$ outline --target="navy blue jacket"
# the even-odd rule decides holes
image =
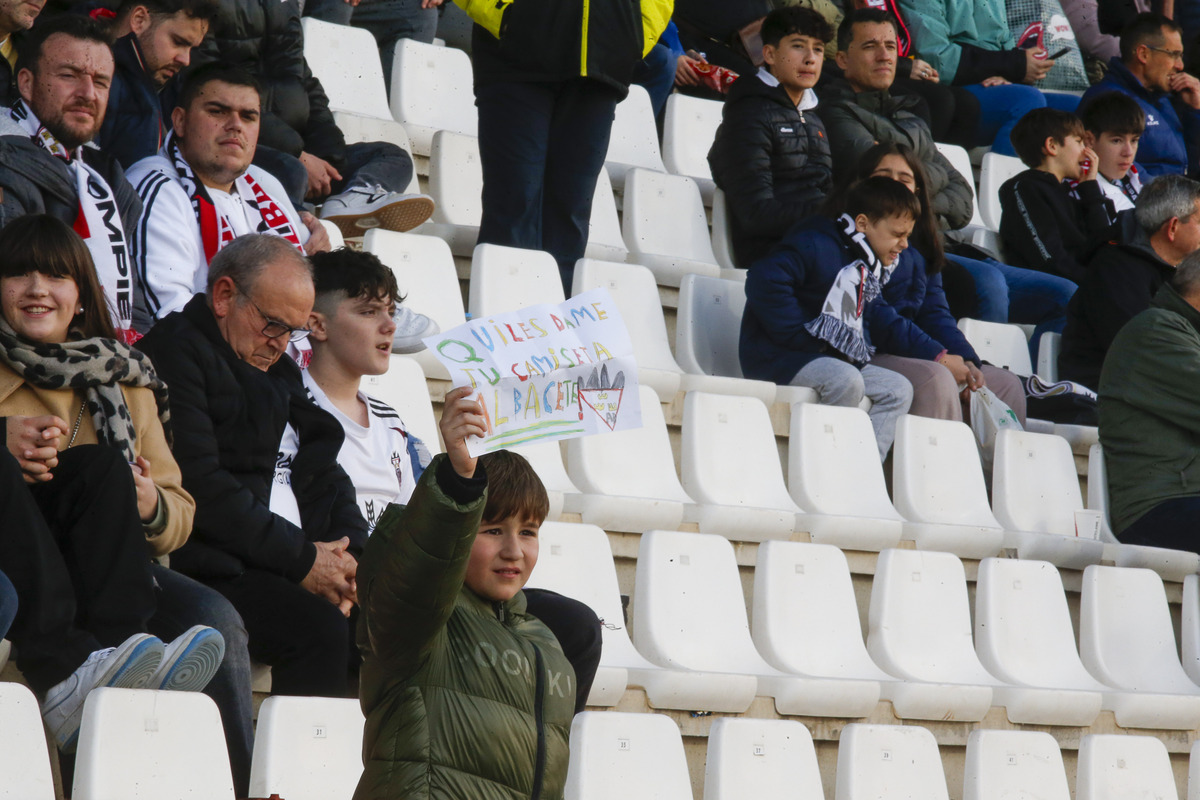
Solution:
[[[820,314],[824,301],[840,270],[860,258],[857,247],[845,239],[834,220],[820,217],[810,219],[793,228],[769,254],[752,265],[746,281],[746,301],[738,350],[744,377],[786,384],[807,364],[821,355],[846,360],[843,355],[807,331],[804,326]],[[864,309],[864,333],[868,343],[889,354],[933,360],[944,348],[879,297]],[[911,248],[901,254],[901,263],[916,256]]]
[[[883,299],[897,313],[910,321],[948,352],[981,366],[980,359],[958,327],[949,309],[943,288],[941,273],[928,274],[924,257],[911,246],[901,257],[889,280],[883,287]],[[880,352],[891,353],[881,347]]]
[[[1196,141],[1200,133],[1200,111],[1193,109],[1172,93],[1150,91],[1132,74],[1119,58],[1113,57],[1104,78],[1085,92],[1081,101],[1081,109],[1095,97],[1106,92],[1117,91],[1133,96],[1146,115],[1146,127],[1139,144],[1137,162],[1151,179],[1163,174],[1197,174],[1200,149]]]
[[[136,35],[131,33],[112,44],[115,66],[104,123],[96,140],[104,152],[115,158],[126,170],[142,158],[156,155],[160,148],[164,133],[164,118],[157,86],[144,68]]]

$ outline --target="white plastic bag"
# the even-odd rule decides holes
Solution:
[[[972,393],[970,404],[970,423],[978,445],[985,476],[990,476],[994,459],[995,441],[999,432],[1006,429],[1023,430],[1014,412],[986,386]]]

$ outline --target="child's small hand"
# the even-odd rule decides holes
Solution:
[[[439,425],[448,456],[454,469],[461,477],[470,478],[474,476],[476,464],[476,458],[470,455],[466,442],[468,436],[484,437],[487,433],[483,410],[478,401],[473,396],[474,389],[465,386],[453,389],[445,397],[442,415]]]
[[[1098,174],[1099,160],[1098,156],[1094,150],[1090,147],[1085,147],[1081,156],[1082,160],[1086,161],[1086,168],[1082,173],[1081,181],[1096,180]]]

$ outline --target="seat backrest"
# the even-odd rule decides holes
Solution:
[[[444,130],[477,137],[478,121],[472,90],[474,84],[470,57],[462,50],[429,44],[406,38],[396,40],[392,72],[390,103],[392,115],[396,120],[435,130]]]
[[[1092,565],[1084,569],[1080,607],[1080,654],[1085,665],[1097,680],[1119,689],[1167,693],[1200,694],[1200,689],[1189,680],[1180,663],[1170,610],[1161,576],[1149,569]]]
[[[548,252],[486,244],[476,245],[472,259],[468,306],[472,317],[477,318],[499,313],[514,311],[536,304],[561,304],[565,299],[562,280],[556,260]]]
[[[844,728],[840,736],[837,761],[836,800],[882,800],[889,798],[910,797],[925,800],[948,800],[945,776],[936,740],[928,729],[918,726],[871,725],[852,723]]]
[[[1062,334],[1051,331],[1046,331],[1041,334],[1038,344],[1038,353],[1037,374],[1042,378],[1052,383],[1058,381],[1058,360],[1061,350]]]
[[[548,491],[564,493],[578,493],[579,491],[566,472],[559,441],[529,443],[508,448],[526,458]]]
[[[998,521],[1008,530],[1050,533],[1072,537],[1076,535],[1075,512],[1084,508],[1073,455],[1069,444],[1062,436],[1007,429],[999,431],[996,440],[993,467],[993,510]]]
[[[1152,798],[1156,800],[1174,800],[1179,796],[1168,751],[1162,741],[1155,737],[1117,734],[1094,734],[1084,736],[1080,744],[1076,774],[1076,800],[1127,800],[1131,798]]]
[[[1108,490],[1106,467],[1101,444],[1097,443],[1089,447],[1087,493],[1087,508],[1101,512],[1101,539],[1113,544],[1118,542],[1111,528],[1109,513]]]
[[[671,173],[699,179],[712,179],[707,157],[722,119],[723,102],[703,99],[674,92],[668,97],[664,113],[663,140],[663,160],[666,167]]]
[[[585,492],[602,495],[642,497],[688,503],[693,502],[681,486],[675,470],[674,457],[660,401],[653,390],[643,385],[638,388],[642,427],[569,440],[566,444],[568,473],[575,484]]]
[[[419,364],[411,358],[392,354],[387,372],[379,376],[365,376],[361,383],[362,391],[393,407],[398,413],[409,431],[421,439],[433,454],[442,452],[439,436],[425,375]]]
[[[743,800],[747,798],[823,798],[823,790],[815,751],[809,731],[802,723],[792,720],[773,720],[723,717],[715,719],[709,731],[704,786],[704,800]]]
[[[975,601],[975,647],[981,661],[993,676],[1008,683],[1049,688],[1074,688],[1100,691],[1105,689],[1084,668],[1076,648],[1074,631],[1061,578],[1056,568],[1045,561],[987,558],[979,563]]]
[[[682,425],[680,460],[683,487],[696,502],[798,511],[785,486],[773,427],[767,407],[758,398],[691,391],[685,396]]]
[[[880,553],[872,586],[869,617],[868,650],[876,664],[896,677],[922,681],[991,685],[997,681],[986,672],[975,653],[965,573],[962,563],[956,556],[944,552],[888,549]]]
[[[213,700],[203,693],[103,688],[92,689],[85,700],[79,737],[72,797],[78,800],[160,800],[165,797],[202,797],[206,800],[233,800],[234,792],[225,739],[218,710]]]
[[[812,403],[803,403],[792,406],[788,455],[788,480],[790,493],[800,507],[810,513],[895,519],[900,518],[888,495],[873,428],[867,413],[859,408],[848,408]]]
[[[678,362],[686,373],[743,378],[738,350],[742,317],[746,302],[744,283],[695,275],[685,275],[680,285],[676,322],[676,354]]]
[[[972,218],[968,224],[971,227],[987,227],[981,215],[980,204],[976,189],[970,157],[966,150],[961,146],[944,143],[935,143],[938,150],[965,180],[971,191],[973,208]]]
[[[722,268],[731,269],[736,268],[731,237],[728,203],[724,193],[721,189],[717,188],[714,192],[712,207],[711,211],[712,215],[711,223],[712,245],[717,262]]]
[[[633,628],[635,645],[649,660],[664,667],[747,674],[758,674],[771,671],[754,647],[749,628],[744,597],[733,547],[730,541],[719,535],[659,530],[644,533],[641,538],[637,562]]]
[[[979,526],[987,528],[1001,528],[989,506],[976,443],[970,427],[961,422],[931,419],[907,415],[898,421],[893,456],[893,497],[896,509],[905,519],[915,522]]]
[[[606,170],[600,170],[598,174],[593,199],[589,224],[588,246],[590,250],[594,248],[603,249],[604,257],[623,261],[628,254],[621,229],[619,217],[611,182]]]
[[[0,800],[55,800],[55,790],[42,719],[37,699],[27,686],[11,682],[0,682],[0,776]]]
[[[392,119],[389,113],[384,119],[352,113],[337,111],[334,115],[335,124],[342,132],[347,144],[382,141],[391,143],[396,145],[411,155],[412,147],[410,140],[402,124]],[[409,182],[403,191],[410,194],[420,193],[419,179],[414,168]],[[306,22],[312,18],[304,17]]]
[[[274,696],[264,700],[258,714],[250,781],[250,796],[264,798],[276,795],[293,800],[350,800],[363,770],[362,753],[364,717],[357,699]]]
[[[1028,340],[1021,328],[1015,325],[987,322],[963,317],[958,323],[958,327],[973,347],[980,358],[997,366],[1008,369],[1021,376],[1030,376],[1033,372],[1030,357]]]
[[[842,550],[833,545],[782,541],[762,542],[758,548],[754,579],[752,626],[754,643],[767,661],[778,668],[815,676],[836,676],[851,673],[856,677],[880,679],[888,678],[870,659],[864,643],[859,613],[847,560]]]
[[[436,203],[432,218],[436,222],[467,226],[479,226],[482,213],[481,191],[483,182],[478,143],[474,136],[443,130],[433,133],[429,157],[429,193]]]
[[[988,152],[984,156],[982,161],[978,194],[981,208],[980,213],[988,228],[995,231],[999,230],[1002,211],[999,196],[999,189],[1003,183],[1026,169],[1019,158]]]
[[[1200,683],[1200,575],[1191,574],[1184,577],[1181,610],[1181,661],[1187,674],[1195,682]],[[1196,789],[1200,793],[1200,785]]]
[[[452,254],[448,245],[440,238],[409,233],[402,233],[375,228],[367,231],[363,241],[364,249],[378,257],[394,273],[400,293],[404,298],[403,305],[429,317],[435,321],[443,332],[464,324],[465,316],[460,288]]]
[[[675,722],[665,715],[636,713],[586,711],[576,715],[572,724],[570,739],[571,744],[565,791],[565,800],[626,800],[632,797],[645,797],[660,800],[692,800],[691,783],[681,735]]]
[[[622,229],[625,243],[631,254],[648,254],[658,256],[668,256],[717,265],[699,187],[691,178],[635,167],[628,171],[625,182]]]
[[[332,110],[392,121],[378,47],[373,35],[368,30],[326,22],[307,16],[302,18],[304,46],[304,59],[324,89]]]
[[[659,147],[657,129],[652,106],[648,92],[639,84],[632,84],[625,99],[617,104],[611,130],[606,158],[606,166],[615,187],[624,187],[626,171],[633,167],[640,167],[661,172],[665,169]]]
[[[634,264],[620,264],[583,258],[576,265],[572,290],[574,295],[596,288],[606,288],[614,300],[629,333],[638,367],[681,372],[671,351],[662,307],[657,285],[653,273],[645,267]]]
[[[593,525],[559,522],[544,522],[539,532],[540,547],[538,560],[527,585],[532,588],[546,589],[567,595],[589,606],[601,620],[604,663],[621,666],[636,666],[645,662],[634,648],[625,624],[618,580],[612,553],[605,530]]]
[[[1037,731],[993,730],[974,730],[968,737],[965,766],[963,800],[1007,800],[1024,797],[1046,800],[1071,800],[1062,756],[1057,741],[1048,733]]]

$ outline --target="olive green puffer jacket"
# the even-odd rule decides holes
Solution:
[[[526,613],[523,592],[504,604],[484,600],[463,586],[467,563],[485,503],[486,493],[466,503],[456,502],[445,488],[458,480],[444,455],[438,455],[423,474],[407,507],[388,506],[364,549],[357,576],[361,609],[357,639],[364,657],[360,687],[361,706],[367,718],[364,736],[364,769],[354,800],[514,800],[518,798],[562,799],[568,759],[568,737],[575,704],[575,674],[551,631]]]

